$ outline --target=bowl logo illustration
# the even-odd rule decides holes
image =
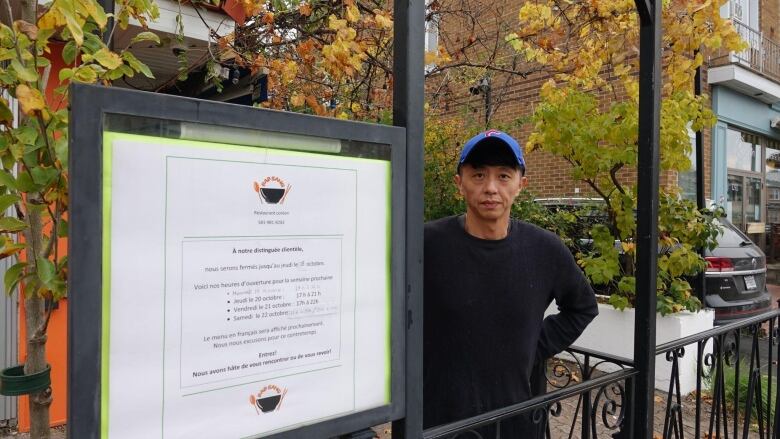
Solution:
[[[253,182],[254,191],[258,193],[261,203],[272,204],[283,204],[292,187],[293,186],[287,184],[280,178],[276,176],[269,176],[264,178],[261,182]]]
[[[271,384],[264,387],[256,394],[251,394],[249,397],[249,401],[259,416],[260,413],[268,413],[280,410],[283,400],[287,393],[287,389],[282,389],[275,385]]]

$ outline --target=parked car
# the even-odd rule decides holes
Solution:
[[[705,274],[706,284],[705,306],[715,309],[716,324],[726,323],[736,319],[759,314],[771,308],[771,299],[766,286],[766,257],[762,250],[734,225],[724,218],[721,218],[722,232],[718,239],[718,246],[704,255],[709,265]]]
[[[706,292],[704,305],[715,310],[715,324],[723,324],[734,320],[759,314],[771,309],[771,299],[766,286],[766,257],[762,250],[734,225],[725,218],[718,218],[722,231],[718,239],[718,245],[712,250],[705,251],[707,266],[705,274]],[[578,239],[577,246],[585,249],[591,241],[586,232],[589,227],[600,222],[604,222],[607,218],[603,210],[604,203],[602,199],[592,198],[542,198],[535,201],[553,211],[565,210],[577,214],[578,218],[575,233],[583,235]]]

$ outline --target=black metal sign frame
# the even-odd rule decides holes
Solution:
[[[407,134],[405,128],[346,121],[158,94],[79,84],[72,84],[70,91],[71,98],[69,167],[70,171],[69,297],[68,340],[68,436],[83,439],[101,438],[101,347],[105,334],[101,333],[102,311],[102,196],[103,134],[105,115],[121,115],[269,131],[389,145],[392,177],[391,182],[391,314],[391,402],[387,405],[268,436],[277,439],[334,437],[384,423],[403,419],[406,412],[406,366],[408,252],[407,247]],[[421,201],[421,187],[411,195]],[[411,277],[420,279],[421,272]]]

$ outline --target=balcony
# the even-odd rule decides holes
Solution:
[[[709,60],[708,83],[724,85],[769,104],[780,102],[780,44],[765,37],[761,32],[737,20],[733,20],[733,24],[737,31],[748,44],[748,48],[739,52],[714,52]]]

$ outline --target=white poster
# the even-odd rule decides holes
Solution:
[[[315,154],[105,133],[104,194],[105,237],[108,271],[104,276],[104,303],[109,343],[104,342],[103,437],[222,438],[257,437],[389,404],[389,162]]]

